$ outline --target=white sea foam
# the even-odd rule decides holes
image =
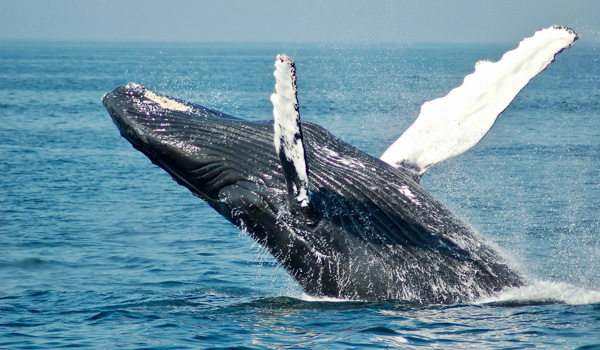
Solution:
[[[305,293],[302,293],[301,297],[300,295],[300,300],[301,300],[309,302],[350,302],[355,300],[342,299],[340,298],[328,297],[317,297],[311,296]]]
[[[600,291],[588,289],[563,282],[554,282],[537,280],[525,286],[508,289],[495,296],[481,299],[476,302],[479,303],[506,302],[521,302],[552,301],[561,302],[569,304],[587,304],[600,303]]]
[[[522,303],[551,302],[563,303],[575,305],[582,304],[591,304],[600,303],[600,291],[576,286],[568,283],[545,281],[539,280],[525,286],[512,288],[506,290],[494,296],[480,299],[474,302],[476,304],[482,304],[508,302]],[[311,302],[357,302],[354,300],[343,299],[330,297],[316,297],[303,293],[299,297],[300,300]]]

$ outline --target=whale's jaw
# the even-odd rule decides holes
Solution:
[[[245,153],[260,140],[265,137],[253,138],[247,131],[251,129],[256,132],[269,134],[269,126],[251,125],[237,118],[199,106],[183,103],[167,97],[154,94],[140,85],[131,83],[126,86],[116,88],[103,96],[103,103],[123,136],[138,150],[146,155],[155,163],[171,174],[176,181],[185,186],[195,195],[205,200],[222,214],[227,216],[218,194],[222,189],[261,173],[245,174],[235,161],[250,161]],[[243,134],[245,138],[240,138],[238,134]],[[227,153],[238,151],[238,154],[231,154]],[[240,144],[235,147],[236,141]]]

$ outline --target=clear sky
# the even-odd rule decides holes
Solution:
[[[0,0],[0,39],[114,41],[202,41],[255,42],[504,42],[514,42],[531,35],[535,30],[555,24],[569,25],[580,34],[582,41],[600,43],[600,1],[596,0],[434,0],[393,1],[361,0],[309,0],[287,1],[255,0],[172,0],[168,1],[146,0],[103,0],[99,1],[71,0]]]

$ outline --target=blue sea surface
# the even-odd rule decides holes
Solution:
[[[400,301],[356,302],[309,299],[264,250],[132,147],[119,134],[101,103],[102,95],[119,85],[136,82],[152,90],[251,120],[272,119],[273,65],[277,53],[288,53],[296,62],[302,119],[322,125],[338,137],[377,157],[415,120],[422,103],[447,94],[482,58],[495,60],[517,45],[399,45],[237,44],[0,42],[0,349],[68,348],[117,349],[272,349],[423,348],[454,349],[533,348],[600,349],[600,48],[582,41],[564,52],[522,91],[482,142],[465,154],[433,167],[420,183],[491,242],[526,276],[530,285],[487,300],[466,304],[418,306]]]

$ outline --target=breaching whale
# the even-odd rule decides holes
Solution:
[[[424,104],[417,120],[379,159],[363,152],[339,139],[318,125],[301,121],[297,95],[295,66],[288,56],[278,55],[275,65],[276,91],[272,96],[274,121],[248,121],[197,105],[154,93],[135,83],[113,89],[103,97],[103,103],[123,137],[195,195],[201,198],[228,220],[245,231],[272,254],[308,295],[354,300],[380,300],[395,299],[424,304],[464,302],[495,294],[506,288],[524,285],[525,281],[481,236],[425,191],[417,182],[433,164],[466,151],[482,139],[502,112],[524,86],[554,60],[556,54],[571,46],[577,38],[577,34],[567,27],[552,26],[522,41],[518,48],[505,54],[500,61],[478,63],[474,73],[466,77],[464,83],[444,97]]]

